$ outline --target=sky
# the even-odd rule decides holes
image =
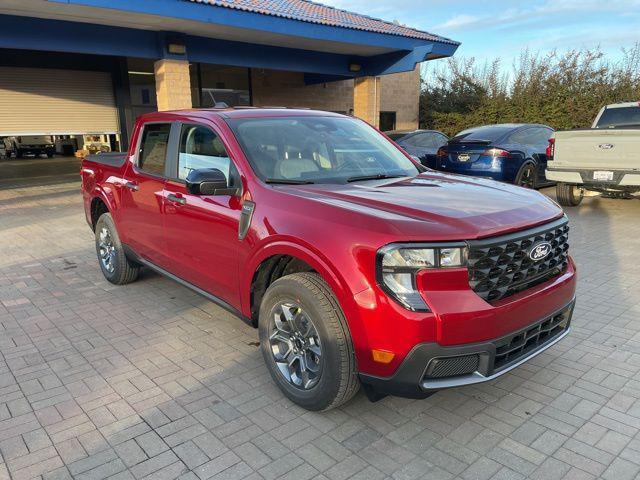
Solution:
[[[621,47],[631,47],[640,40],[640,0],[427,0],[316,0],[322,3],[387,20],[397,20],[402,24],[463,42],[455,56],[476,57],[480,62],[500,58],[504,69],[510,67],[523,49],[528,47],[531,51],[543,53],[554,49],[563,50],[599,46],[610,59],[621,57]]]

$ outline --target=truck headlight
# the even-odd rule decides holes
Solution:
[[[377,280],[379,284],[387,293],[404,307],[413,311],[430,311],[416,287],[416,274],[420,271],[426,269],[453,268],[466,266],[467,248],[465,244],[461,243],[456,245],[426,246],[411,244],[394,244],[384,247],[378,251],[377,260]]]

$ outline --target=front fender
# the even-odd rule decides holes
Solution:
[[[285,238],[271,240],[269,243],[258,248],[248,260],[240,273],[241,287],[241,301],[243,313],[250,316],[251,312],[250,303],[251,286],[254,275],[261,263],[271,257],[278,255],[289,255],[298,258],[311,266],[328,284],[336,296],[343,310],[345,309],[344,300],[345,296],[352,295],[347,283],[342,275],[336,271],[327,259],[320,253],[309,247]]]
[[[350,284],[347,277],[352,270],[345,265],[341,265],[341,270],[336,269],[336,265],[311,246],[304,245],[287,238],[274,239],[256,250],[255,254],[251,256],[240,273],[241,283],[241,290],[240,294],[243,315],[251,317],[251,284],[255,273],[262,262],[275,255],[289,255],[300,259],[307,263],[322,277],[332,290],[345,316],[357,357],[361,356],[357,352],[367,351],[369,343],[367,332],[355,297],[364,290],[371,290],[371,287],[364,286],[359,282],[354,282]],[[362,273],[356,270],[354,274],[362,281]]]

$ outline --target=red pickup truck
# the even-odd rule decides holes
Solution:
[[[140,267],[148,267],[192,289],[258,328],[262,355],[275,382],[289,399],[310,410],[326,410],[348,401],[362,385],[371,400],[389,394],[421,399],[440,389],[478,383],[499,377],[546,349],[569,333],[575,295],[575,266],[568,254],[568,220],[555,202],[534,191],[482,179],[456,176],[427,170],[376,129],[357,119],[332,113],[303,110],[235,108],[150,113],[137,120],[129,153],[98,155],[85,159],[81,167],[86,218],[94,233],[99,266],[108,281],[121,285],[136,280]]]

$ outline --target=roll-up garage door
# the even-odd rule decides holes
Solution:
[[[119,133],[118,117],[115,102],[111,74],[103,72],[77,71],[51,69],[0,67],[0,136],[27,135],[107,134]]]

